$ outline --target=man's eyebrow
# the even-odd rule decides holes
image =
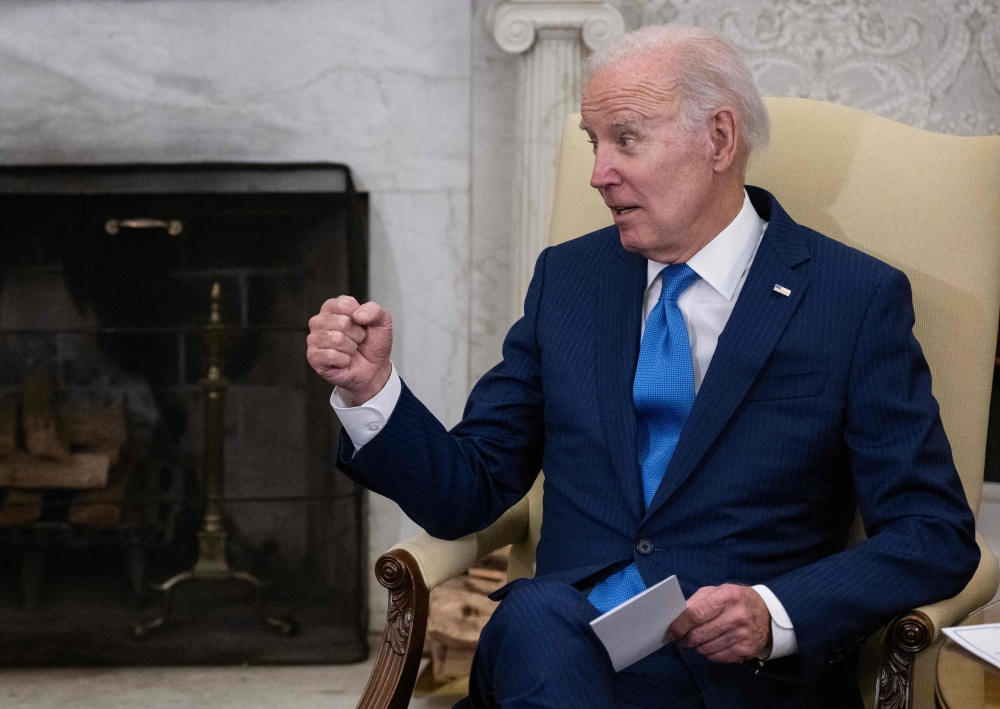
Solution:
[[[610,127],[614,129],[629,128],[635,128],[644,124],[644,119],[637,116],[622,116],[611,121]],[[590,127],[582,119],[578,126],[582,131],[589,131]]]
[[[613,120],[610,127],[617,129],[620,128],[632,128],[640,126],[644,123],[643,119],[637,116],[628,115],[619,117]]]

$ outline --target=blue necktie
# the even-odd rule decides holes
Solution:
[[[686,325],[676,299],[699,277],[686,263],[666,266],[661,273],[662,288],[659,300],[648,316],[641,344],[633,387],[633,399],[638,425],[637,445],[645,506],[649,507],[676,447],[681,431],[693,405],[695,397],[691,349]],[[603,614],[643,591],[646,587],[634,563],[595,586],[588,599]]]

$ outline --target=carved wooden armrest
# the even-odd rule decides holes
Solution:
[[[887,627],[883,642],[883,649],[876,693],[875,709],[909,709],[912,705],[912,695],[911,688],[916,655],[927,648],[934,640],[934,630],[932,621],[921,611],[913,611],[895,618]]]
[[[910,709],[913,705],[913,672],[916,655],[925,650],[941,635],[942,628],[957,624],[968,615],[992,600],[1000,582],[1000,572],[997,561],[985,540],[977,533],[976,537],[981,551],[980,564],[966,588],[955,597],[902,614],[893,620],[886,628],[882,646],[882,654],[876,691],[875,709]]]
[[[386,625],[382,644],[374,667],[358,705],[358,709],[404,709],[408,706],[416,679],[422,654],[429,606],[429,592],[415,558],[405,549],[393,549],[380,557],[376,564],[376,575],[379,582],[388,589],[390,596]]]

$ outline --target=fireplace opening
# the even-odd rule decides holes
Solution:
[[[367,657],[363,492],[333,466],[339,426],[328,402],[329,388],[309,371],[304,351],[308,320],[330,296],[349,292],[363,301],[367,285],[367,197],[355,191],[343,165],[197,165],[0,167],[0,570],[0,663],[9,666],[356,662]],[[167,582],[194,568],[197,582]],[[244,576],[261,581],[260,604],[253,603],[257,587]],[[157,628],[169,594],[169,619]]]

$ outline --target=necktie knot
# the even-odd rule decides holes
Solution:
[[[699,276],[687,263],[672,264],[664,268],[661,272],[662,289],[660,296],[660,301],[675,301]]]

